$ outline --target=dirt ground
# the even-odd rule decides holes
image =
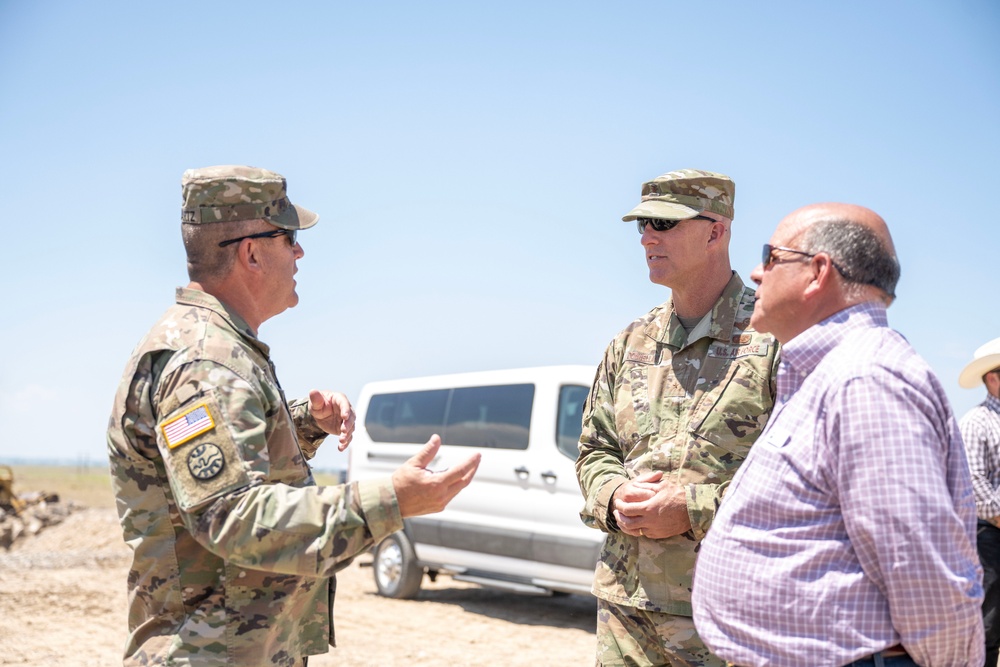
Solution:
[[[532,597],[491,590],[441,577],[435,584],[424,578],[424,587],[417,600],[399,601],[378,597],[373,580],[369,555],[361,556],[339,575],[336,608],[337,649],[310,659],[310,667],[421,665],[593,665],[596,604],[592,598],[579,596]],[[99,667],[120,665],[126,630],[126,579],[130,552],[122,541],[116,514],[109,499],[73,513],[62,523],[45,529],[36,536],[19,539],[9,551],[0,553],[0,666]]]

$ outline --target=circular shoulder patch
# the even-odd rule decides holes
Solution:
[[[223,469],[225,462],[223,453],[218,446],[210,443],[203,443],[192,449],[187,458],[187,465],[193,477],[200,480],[208,480],[217,476]]]

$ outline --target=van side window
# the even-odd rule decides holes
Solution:
[[[589,393],[589,387],[577,385],[565,385],[560,388],[557,424],[556,443],[560,452],[575,461],[578,457],[578,444],[582,429],[582,409]]]
[[[441,434],[449,391],[448,389],[372,395],[365,420],[365,426],[372,440],[377,442],[396,443],[424,443],[435,433]]]
[[[435,433],[440,434],[445,445],[525,450],[529,444],[529,429],[535,386],[531,384],[518,384],[378,394],[371,397],[365,419],[365,427],[373,442],[392,443],[424,443]]]
[[[470,387],[453,389],[443,436],[443,444],[451,445],[523,450],[529,447],[529,428],[534,391],[534,384]]]

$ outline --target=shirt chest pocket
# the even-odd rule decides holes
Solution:
[[[619,433],[632,433],[636,442],[656,433],[669,438],[677,429],[678,418],[687,403],[688,394],[672,366],[668,363],[663,365],[643,364],[634,364],[626,370],[629,383],[629,391],[621,393],[621,399],[618,408],[618,421]]]
[[[716,458],[742,461],[748,453],[750,447],[760,434],[769,417],[773,404],[767,381],[748,365],[733,363],[720,383],[713,389],[705,392],[693,410],[690,423],[690,430],[705,450],[702,454]]]

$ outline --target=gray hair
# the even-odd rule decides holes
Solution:
[[[239,221],[195,224],[181,223],[182,238],[187,256],[187,268],[189,279],[196,282],[216,280],[225,277],[232,268],[237,254],[235,250],[238,246],[219,247],[219,242],[261,231],[262,220],[241,220]]]
[[[827,252],[839,272],[850,284],[875,286],[891,298],[895,298],[895,288],[900,276],[900,266],[896,257],[883,244],[877,235],[869,227],[847,219],[829,219],[815,222],[804,233],[802,242],[805,250],[811,253]]]

